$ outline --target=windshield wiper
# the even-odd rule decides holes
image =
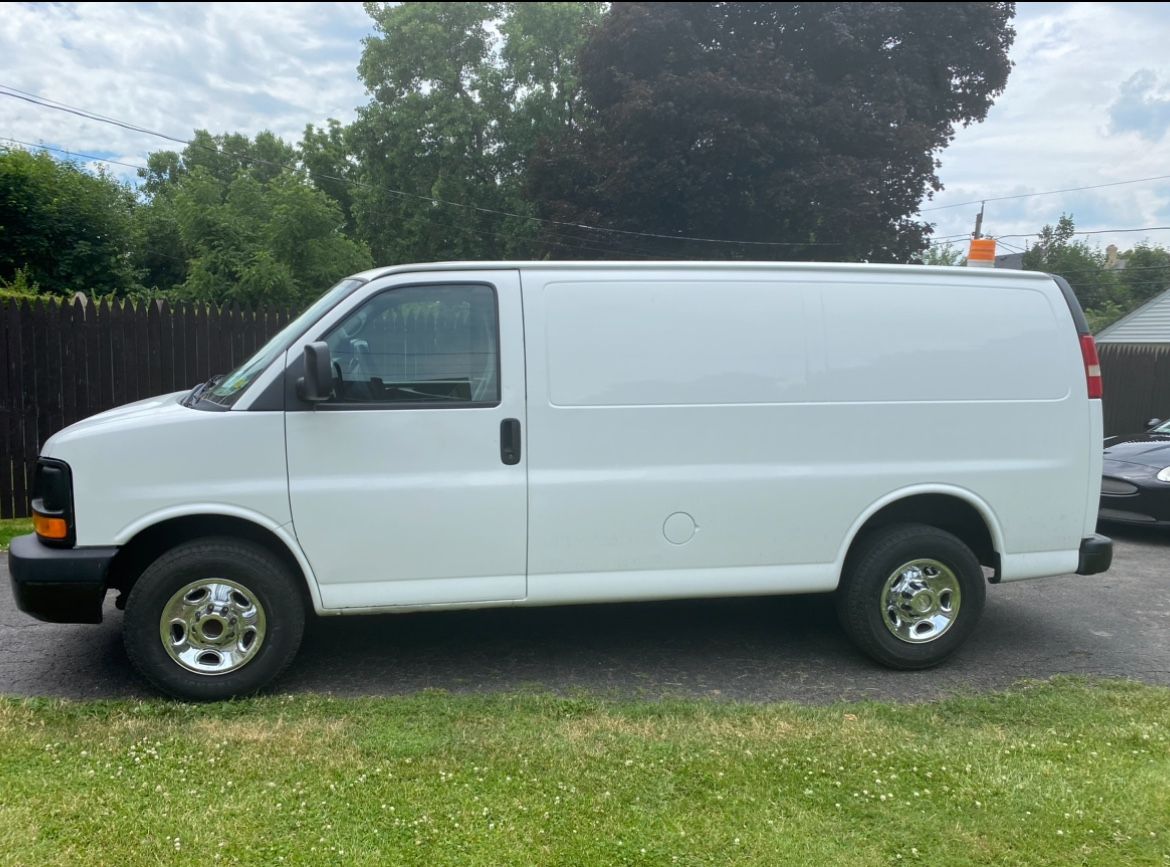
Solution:
[[[224,378],[224,374],[217,374],[205,382],[195,387],[183,402],[184,405],[189,407],[199,400],[206,391],[219,383]]]

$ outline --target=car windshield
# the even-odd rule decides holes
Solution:
[[[199,395],[200,399],[224,406],[232,406],[252,382],[320,317],[365,281],[359,279],[349,278],[338,283],[326,292],[300,315],[272,338],[247,361],[230,373],[222,377]]]
[[[1170,434],[1170,419],[1152,428],[1152,432],[1163,434]]]

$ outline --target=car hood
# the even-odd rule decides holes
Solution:
[[[1107,462],[1120,462],[1162,468],[1170,466],[1170,435],[1164,434],[1146,433],[1124,437],[1108,438],[1105,441],[1104,457]]]
[[[145,421],[165,420],[170,417],[195,412],[182,406],[181,399],[191,392],[186,390],[142,400],[114,408],[79,421],[54,434],[46,443],[41,452],[42,456],[51,457],[57,447],[66,442],[87,436],[94,432],[114,426],[131,425]]]

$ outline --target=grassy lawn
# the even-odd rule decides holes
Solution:
[[[990,696],[956,698],[923,705],[759,706],[697,702],[635,702],[525,694],[487,697],[434,694],[370,700],[274,697],[210,706],[146,702],[94,702],[0,699],[0,864],[46,864],[597,864],[1166,864],[1170,856],[1170,690],[1127,683],[1060,680]]]
[[[20,519],[0,519],[0,551],[7,551],[11,539],[16,536],[26,534],[32,532],[32,523],[31,519],[18,518]]]

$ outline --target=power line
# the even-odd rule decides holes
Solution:
[[[1076,230],[1072,235],[1093,235],[1141,232],[1163,230],[1170,230],[1170,226],[1147,226],[1149,227],[1115,228],[1091,230]],[[1019,233],[994,236],[994,240],[999,241],[1006,238],[1026,238],[1042,236],[1042,231],[1032,233]],[[955,240],[943,238],[934,240],[927,244],[928,248],[940,244],[952,244]]]
[[[1076,230],[1073,235],[1091,235],[1140,232],[1163,230],[1170,230],[1170,226],[1150,226],[1148,227],[1124,228],[1089,230],[1084,231]],[[1036,233],[1010,234],[996,236],[996,240],[1003,238],[1021,238],[1036,237],[1042,235],[1041,231]]]
[[[111,117],[101,115],[37,95],[21,91],[4,84],[0,84],[6,90],[0,91],[0,95],[20,100],[37,106],[65,112],[83,118],[117,126],[127,130],[151,135],[181,144],[191,144],[188,141]]]
[[[919,213],[928,212],[990,202],[1011,200],[1072,192],[1093,190],[1110,187],[1163,180],[1170,180],[1170,175],[1149,177],[1053,190],[994,197],[985,197],[980,199],[919,209]]]
[[[0,137],[0,140],[6,141],[26,147],[34,148],[59,153],[68,156],[79,157],[91,161],[113,164],[134,169],[140,169],[145,167],[116,160],[64,149],[42,144],[36,144],[9,137]]]
[[[678,235],[618,229],[573,222],[548,219],[470,204],[384,187],[375,187],[351,179],[322,174],[321,178],[377,189],[401,197],[425,201],[438,205],[463,208],[481,213],[588,231],[605,232],[627,236],[700,243],[781,247],[809,247],[840,246],[839,242],[806,242],[741,240]],[[112,125],[131,131],[153,136],[179,144],[201,147],[221,154],[225,152],[115,118],[102,115],[1,84],[0,95],[19,100],[44,108],[65,112],[82,118]],[[243,155],[226,153],[226,155],[274,167],[296,171],[294,166]]]

